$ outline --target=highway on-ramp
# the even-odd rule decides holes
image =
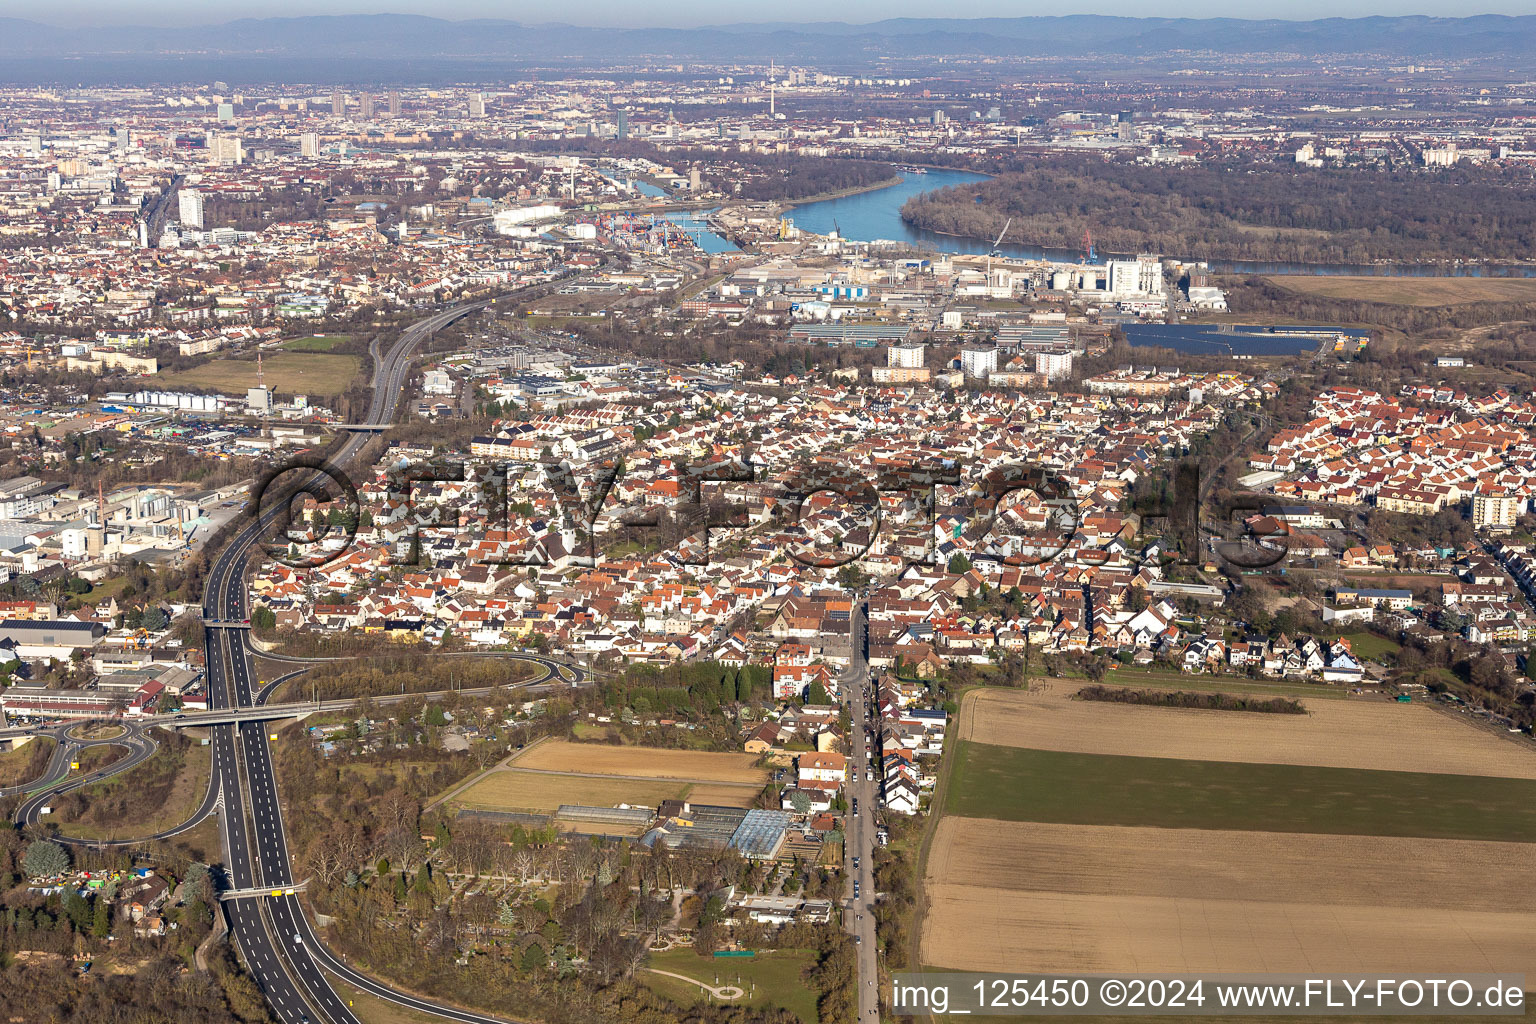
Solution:
[[[221,819],[226,868],[232,889],[274,889],[277,895],[225,901],[232,932],[250,971],[283,1024],[299,1024],[312,1013],[338,1024],[358,1024],[357,1018],[321,970],[321,963],[353,985],[385,999],[469,1024],[497,1024],[498,1018],[444,1006],[398,992],[330,956],[306,921],[297,897],[283,892],[293,882],[266,723],[252,722],[212,727],[213,769],[218,789],[222,792]],[[248,553],[281,513],[277,506],[246,525],[214,560],[205,589],[204,619],[217,622],[247,619],[244,568]],[[374,344],[373,396],[366,423],[380,424],[392,422],[407,374],[410,354],[427,336],[480,305],[468,305],[442,311],[408,328],[385,354]],[[243,631],[209,627],[205,631],[211,709],[252,708],[256,703],[250,656]],[[343,468],[366,443],[367,434],[352,434],[330,460],[332,466]]]
[[[210,565],[203,606],[209,713],[190,712],[156,724],[178,728],[195,727],[203,717],[225,721],[207,724],[212,755],[210,784],[202,804],[187,821],[152,836],[108,843],[57,836],[60,841],[89,845],[109,845],[171,838],[192,828],[209,815],[218,812],[228,888],[266,894],[221,901],[243,959],[280,1022],[291,1024],[328,1020],[334,1024],[361,1024],[348,1004],[336,993],[322,967],[361,991],[408,1008],[468,1024],[503,1024],[503,1019],[403,993],[355,969],[328,951],[305,917],[294,887],[269,738],[271,714],[287,717],[352,706],[352,700],[265,706],[279,683],[302,673],[303,668],[254,687],[254,656],[302,666],[329,659],[307,659],[253,650],[246,630],[221,625],[248,619],[244,570],[249,553],[278,520],[283,507],[276,503],[247,522]],[[77,722],[49,728],[58,743],[42,779],[1,792],[0,796],[30,794],[15,813],[18,823],[37,825],[50,799],[133,768],[153,755],[157,746],[142,723],[121,720],[125,733],[109,742],[129,747],[130,755],[101,770],[70,778],[69,763],[85,744],[67,735]],[[374,343],[373,395],[366,423],[392,423],[407,378],[411,354],[431,333],[486,304],[477,303],[445,309],[407,328],[385,353]],[[537,663],[543,672],[517,687],[521,692],[541,692],[580,682],[587,675],[581,668],[547,657],[513,652],[482,652]],[[328,466],[342,470],[368,441],[369,434],[353,432],[329,460]],[[416,694],[373,698],[378,704],[424,696]],[[229,722],[229,716],[248,713],[258,719]]]

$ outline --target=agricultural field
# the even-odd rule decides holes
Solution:
[[[632,778],[765,784],[768,773],[756,766],[757,756],[744,753],[723,753],[628,746],[613,746],[553,740],[531,746],[513,762],[517,768],[543,771],[622,776]]]
[[[1218,692],[1241,696],[1280,696],[1303,697],[1309,700],[1343,700],[1349,695],[1340,688],[1293,680],[1256,680],[1243,676],[1204,673],[1193,675],[1169,668],[1119,665],[1110,670],[1104,681],[1108,685],[1147,689],[1167,689],[1200,692]],[[1038,684],[1043,689],[1053,689],[1062,685],[1069,686],[1069,694],[1084,684],[1085,678],[1051,680]]]
[[[1467,838],[1536,843],[1536,780],[1476,776],[1072,753],[969,743],[956,750],[946,811],[1006,820],[1185,828]]]
[[[1197,758],[1210,761],[1299,765],[1536,779],[1536,749],[1483,732],[1425,705],[1379,701],[1302,699],[1308,714],[1300,716],[1157,708],[1078,701],[1072,697],[1078,687],[1057,681],[1046,691],[980,690],[965,702],[958,716],[957,735],[978,743],[1087,754],[1133,754],[1149,758]],[[1219,684],[1203,684],[1187,676],[1188,689],[1223,689]],[[1128,674],[1113,681],[1131,683],[1135,677]]]
[[[930,908],[923,933],[923,963],[975,970],[1113,971],[1131,968],[1143,973],[1201,970],[1306,971],[1326,962],[1330,971],[1435,971],[1452,962],[1465,970],[1528,972],[1536,966],[1536,944],[1529,935],[1536,918],[1536,898],[1523,883],[1529,847],[1507,843],[1151,828],[1085,827],[944,817],[930,854],[926,884]]]
[[[469,809],[550,813],[563,804],[613,806],[621,803],[654,807],[666,799],[684,799],[699,804],[750,807],[767,779],[766,772],[754,766],[753,755],[600,745],[547,740],[528,748],[505,766],[497,768],[447,798],[450,803]]]
[[[470,809],[525,811],[544,813],[554,812],[561,804],[581,804],[595,806],[612,806],[622,803],[654,806],[664,799],[681,799],[689,786],[685,783],[613,778],[594,778],[507,769],[490,773],[454,798],[453,803]]]
[[[1490,302],[1536,302],[1536,280],[1519,278],[1434,277],[1312,276],[1270,276],[1268,282],[1283,289],[1312,297],[1363,301],[1422,307]]]
[[[281,395],[333,396],[342,393],[358,375],[362,360],[357,356],[304,351],[279,353],[263,358],[262,367],[265,383]],[[164,376],[164,386],[168,388],[193,387],[213,389],[242,396],[246,389],[257,386],[257,362],[253,359],[218,359],[202,365]]]
[[[730,783],[719,783],[715,784],[689,784],[685,798],[693,804],[750,808],[756,796],[761,790],[761,786]]]
[[[1054,683],[1044,692],[977,690],[965,695],[954,729],[939,819],[924,861],[918,957],[928,967],[971,970],[1090,972],[1266,971],[1425,972],[1456,962],[1465,971],[1528,972],[1536,968],[1536,898],[1524,881],[1536,850],[1536,752],[1423,707],[1353,700],[1308,702],[1303,716],[1160,708],[1072,701],[1076,687]]]

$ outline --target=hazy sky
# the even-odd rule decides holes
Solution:
[[[1536,14],[1536,0],[1476,0],[1466,7],[1448,5],[1442,0],[1144,0],[1134,6],[1097,4],[1084,0],[1057,0],[1051,3],[1028,4],[1013,0],[958,0],[940,5],[928,0],[846,0],[834,5],[821,0],[655,0],[637,5],[633,0],[564,0],[560,4],[461,0],[451,5],[415,0],[227,0],[215,6],[203,0],[53,0],[47,4],[0,0],[0,17],[16,17],[62,25],[164,24],[209,24],[245,17],[394,12],[428,14],[457,20],[490,16],[531,23],[560,22],[579,25],[664,26],[741,22],[837,20],[856,23],[892,17],[983,17],[1083,13],[1200,17],[1215,16],[1300,19],[1337,16],[1354,17],[1381,14]]]

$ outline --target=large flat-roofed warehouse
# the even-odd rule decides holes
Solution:
[[[884,323],[816,323],[796,325],[789,330],[789,340],[834,345],[854,345],[860,347],[873,347],[880,343],[894,344],[906,341],[912,331],[908,325]]]
[[[59,690],[33,686],[13,686],[0,693],[0,707],[6,716],[51,717],[67,717],[109,715],[126,708],[133,696],[114,691],[100,690]]]
[[[77,650],[91,650],[107,633],[106,627],[100,623],[69,620],[40,620],[6,619],[0,622],[0,646],[12,650],[17,657],[26,660],[41,658],[67,659]]]

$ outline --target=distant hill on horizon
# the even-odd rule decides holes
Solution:
[[[1091,15],[1005,18],[900,18],[865,24],[835,22],[739,24],[685,28],[597,28],[488,19],[453,21],[417,15],[382,14],[246,19],[215,25],[171,28],[151,26],[65,28],[17,18],[0,18],[0,58],[206,58],[224,56],[251,60],[389,60],[460,59],[484,63],[658,57],[734,60],[829,61],[845,65],[878,60],[954,56],[1080,59],[1095,56],[1140,60],[1180,56],[1373,56],[1419,60],[1528,59],[1536,50],[1536,16],[1398,17],[1333,18],[1310,21],[1118,17]]]

